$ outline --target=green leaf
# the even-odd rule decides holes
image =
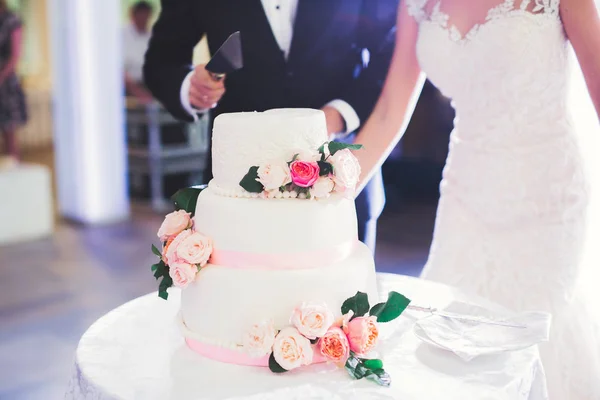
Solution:
[[[329,148],[330,154],[333,155],[338,151],[346,149],[355,150],[363,149],[362,148],[363,146],[359,144],[351,144],[339,142],[330,142],[328,146]]]
[[[264,191],[264,187],[261,183],[257,181],[258,177],[258,172],[259,166],[254,166],[249,169],[248,173],[244,177],[240,182],[240,186],[247,191],[251,193],[260,193]]]
[[[391,321],[397,318],[407,308],[411,301],[411,300],[399,293],[392,291],[388,295],[388,300],[384,303],[379,303],[374,306],[373,307],[370,312],[370,315],[377,317],[377,321],[383,323]]]
[[[163,278],[159,286],[159,290],[160,292],[165,291],[170,287],[171,287],[173,283],[172,278],[168,275],[168,271],[163,277]]]
[[[159,257],[162,257],[162,255],[159,249],[153,244],[152,245],[152,252]]]
[[[166,271],[168,275],[166,264],[161,260],[159,263],[155,264],[152,267],[154,272],[154,276],[157,280],[158,279],[164,275]],[[155,269],[153,268],[156,267]]]
[[[286,370],[279,365],[275,359],[273,354],[272,352],[269,358],[269,368],[272,372],[277,373],[283,373],[288,371]]]
[[[351,309],[354,313],[353,318],[362,316],[369,312],[369,308],[368,295],[365,293],[357,292],[354,296],[348,299],[342,304],[341,311],[343,315],[347,314]]]
[[[391,382],[391,378],[389,374],[384,370],[383,369],[379,369],[374,371],[370,371],[365,375],[366,379],[367,379],[376,383],[381,386],[388,387],[390,386]]]
[[[309,340],[311,344],[315,345],[316,344],[318,343],[319,339],[320,338],[315,338],[317,339],[311,339]]]
[[[159,297],[165,300],[168,300],[168,293],[165,289],[164,291],[159,291],[158,294]]]
[[[379,359],[361,359],[366,368],[373,370],[383,369],[383,362]]]
[[[331,164],[323,161],[318,161],[319,169],[319,175],[322,176],[327,176],[334,172]]]
[[[345,364],[345,368],[349,375],[355,379],[362,379],[364,376],[364,368],[359,368],[360,364],[361,366],[360,360],[353,355],[351,354],[347,360]]]
[[[171,196],[171,200],[173,201],[176,210],[183,210],[192,214],[193,217],[195,210],[196,204],[198,196],[201,192],[207,186],[195,186],[192,187],[181,189]]]

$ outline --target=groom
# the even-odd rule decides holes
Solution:
[[[145,82],[156,98],[177,118],[191,122],[197,118],[197,110],[211,109],[211,120],[221,113],[245,111],[262,111],[274,108],[315,108],[324,110],[330,137],[351,142],[353,134],[368,117],[379,96],[393,49],[393,31],[397,0],[163,0],[161,13],[154,27],[144,65]],[[244,67],[219,82],[213,80],[202,65],[192,67],[193,48],[206,33],[211,54],[235,31],[241,31]],[[361,193],[356,202],[360,240],[375,251],[376,223],[386,200],[380,171]],[[206,181],[212,178],[209,156]]]

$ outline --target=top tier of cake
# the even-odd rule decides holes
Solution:
[[[294,154],[299,152],[318,149],[327,139],[326,121],[323,111],[312,109],[275,109],[262,112],[244,112],[223,114],[215,118],[213,129],[212,148],[213,158],[212,162],[214,180],[210,185],[224,191],[231,192],[242,191],[239,183],[250,167],[275,160],[290,160]]]

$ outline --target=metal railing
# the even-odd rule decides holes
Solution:
[[[146,105],[138,105],[132,100],[128,98],[126,117],[127,128],[128,166],[130,192],[133,198],[139,201],[145,201],[144,197],[149,197],[150,204],[155,211],[165,211],[172,207],[167,189],[165,184],[167,176],[180,175],[187,175],[186,185],[201,185],[209,148],[208,141],[208,114],[202,115],[197,123],[186,123],[176,120],[161,106],[157,103]]]

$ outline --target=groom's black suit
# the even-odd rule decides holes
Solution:
[[[192,51],[203,35],[207,35],[209,49],[212,55],[232,32],[241,31],[244,67],[228,76],[225,83],[226,93],[211,114],[212,118],[221,113],[244,111],[261,111],[273,108],[299,107],[320,108],[335,99],[344,100],[354,109],[362,123],[368,118],[380,93],[393,49],[393,36],[390,32],[394,26],[397,0],[299,0],[289,56],[286,60],[274,37],[260,0],[163,0],[161,14],[153,29],[144,67],[145,82],[156,97],[176,118],[191,121],[191,116],[183,109],[180,99],[180,91],[183,80],[192,68]],[[381,175],[377,174],[357,200],[360,239],[374,246],[376,221],[382,211],[385,200]],[[370,62],[365,54],[370,53]]]

